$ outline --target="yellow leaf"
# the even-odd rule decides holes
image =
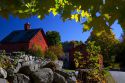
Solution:
[[[23,11],[21,10],[19,10],[19,13],[23,13]]]
[[[88,12],[86,10],[85,15],[87,18],[90,16]]]
[[[52,11],[54,16],[57,15],[56,9],[54,7]]]
[[[52,8],[51,8],[47,11],[50,12],[52,11]]]
[[[77,12],[80,12],[81,8],[81,4],[77,9]]]
[[[78,14],[75,14],[75,19],[77,23],[79,19],[78,18]]]
[[[103,29],[102,31],[98,31],[96,32],[96,36],[100,36],[104,31]]]
[[[62,4],[63,2],[63,0],[59,0],[59,3]]]
[[[39,18],[41,18],[41,15],[36,16]]]
[[[84,26],[83,30],[86,31],[90,29],[90,27],[86,24],[84,24]]]
[[[109,14],[104,14],[104,16],[108,21],[110,18]]]
[[[32,9],[32,12],[35,12],[35,9]]]
[[[51,8],[47,11],[50,12],[52,12],[54,16],[58,14],[56,8]]]
[[[53,15],[56,16],[57,14],[57,12],[55,11],[53,11]]]
[[[71,15],[71,19],[74,19],[75,17],[75,15]]]
[[[92,20],[92,17],[88,17],[87,21],[89,24]]]
[[[82,10],[81,15],[83,18],[85,15],[85,14],[84,10]]]

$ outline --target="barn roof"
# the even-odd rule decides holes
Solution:
[[[34,37],[37,33],[37,32],[41,30],[42,34],[43,32],[43,30],[41,29],[32,29],[28,30],[27,31],[25,30],[17,30],[12,32],[1,41],[1,43],[15,43],[26,42],[30,41],[30,39]]]

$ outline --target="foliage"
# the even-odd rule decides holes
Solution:
[[[0,67],[4,68],[5,69],[6,69],[12,66],[12,65],[9,59],[6,55],[6,51],[4,50],[3,50],[0,55]]]
[[[34,56],[41,57],[45,57],[42,55],[44,55],[41,47],[35,44],[33,44],[31,49],[28,50],[28,53],[33,55]]]
[[[76,68],[81,68],[82,67],[83,69],[83,65],[86,63],[83,62],[84,58],[82,54],[82,53],[76,51],[74,54],[74,60]],[[85,68],[85,67],[84,66],[84,68]]]
[[[87,78],[85,78],[89,80],[88,81],[87,83],[90,83],[90,81],[96,82],[94,83],[100,82],[105,80],[106,71],[104,69],[103,71],[101,67],[100,69],[101,64],[99,64],[99,61],[100,57],[99,59],[101,49],[100,48],[99,46],[95,46],[95,42],[94,41],[92,42],[88,41],[88,42],[86,46],[86,52],[89,54],[85,56],[83,53],[83,55],[79,52],[75,52],[74,57],[75,57],[74,61],[77,63],[79,63],[75,66],[80,65],[82,69],[86,69],[89,70],[85,73],[87,73]],[[80,64],[81,63],[83,64]]]
[[[62,42],[62,44],[64,52],[69,52],[70,49],[79,45],[83,44],[83,42],[81,41],[64,41],[66,42]]]
[[[98,46],[100,46],[101,50],[101,54],[103,55],[104,61],[104,65],[106,66],[110,66],[114,63],[116,54],[116,49],[117,45],[119,42],[115,37],[115,36],[112,32],[111,30],[109,31],[108,32],[104,31],[99,35],[97,35],[93,33],[91,33],[91,35],[86,42],[87,44],[87,41],[95,41],[95,45]]]
[[[47,31],[46,34],[46,36],[49,46],[60,45],[61,45],[61,40],[59,32],[53,31]]]
[[[114,79],[110,73],[111,72],[107,72],[106,81],[106,83],[116,83],[115,79]]]
[[[95,46],[95,42],[94,41],[92,42],[89,41],[87,45],[86,50],[88,53],[88,59],[87,57],[88,61],[87,65],[89,62],[88,68],[92,69],[90,68],[94,69],[92,68],[96,69],[99,69],[100,66],[99,61],[100,50],[101,50],[99,46]]]
[[[125,50],[125,32],[124,34],[123,32],[121,41],[117,46],[117,47],[116,51],[117,49],[116,54],[117,54],[116,58],[116,62],[119,63],[121,68],[125,68],[125,52],[124,54]]]
[[[59,58],[64,55],[63,49],[62,46],[55,45],[57,46],[50,46],[48,49],[48,51],[52,53],[58,57]]]
[[[125,5],[125,1],[123,0],[95,0],[74,0],[12,0],[8,1],[6,0],[2,0],[0,3],[0,15],[6,18],[11,14],[14,16],[17,16],[21,18],[26,18],[37,14],[38,18],[42,19],[51,12],[52,12],[54,16],[58,14],[60,14],[62,18],[65,22],[66,19],[73,19],[77,21],[82,22],[82,18],[84,18],[87,20],[84,22],[84,26],[83,30],[85,31],[89,30],[93,27],[94,32],[99,33],[101,33],[102,30],[109,29],[112,24],[113,24],[116,19],[118,19],[119,23],[123,28],[124,30],[125,24],[125,11],[124,13]],[[100,15],[98,16],[96,15],[97,11]]]
[[[76,67],[85,68],[90,69],[93,68],[91,69],[95,68],[98,68],[98,70],[100,66],[99,63],[99,57],[100,53],[99,55],[100,51],[100,47],[99,46],[95,46],[95,42],[94,41],[92,42],[89,41],[87,45],[86,46],[86,51],[88,54],[89,55],[85,55],[79,52],[75,52],[74,56],[74,60],[76,64]]]
[[[56,55],[51,51],[47,50],[49,51],[46,51],[45,56],[45,58],[52,59],[50,60],[54,61],[58,59]]]

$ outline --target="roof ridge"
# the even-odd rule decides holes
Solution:
[[[24,30],[17,30],[13,31],[3,39],[2,38],[1,43],[12,43],[21,42],[25,42],[29,41],[33,36],[34,38],[35,33],[36,35],[38,31],[41,30],[41,31],[44,29],[40,28],[36,28],[38,29],[30,29],[26,31]]]

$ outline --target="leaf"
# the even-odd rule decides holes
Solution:
[[[35,12],[35,9],[32,9],[32,12]]]
[[[110,18],[109,14],[104,14],[104,16],[106,19],[107,20],[111,19]]]
[[[87,20],[88,24],[89,23],[92,21],[92,17],[89,17]]]
[[[41,15],[36,16],[39,18],[41,18]]]
[[[90,28],[87,24],[84,24],[84,26],[83,31],[87,31],[91,29]]]
[[[81,15],[83,17],[85,17],[85,13],[84,10],[82,10]]]
[[[90,16],[90,15],[87,11],[84,13],[87,18],[91,17]]]
[[[75,19],[75,15],[71,15],[71,19]]]
[[[78,14],[75,14],[75,19],[77,23],[79,21]]]
[[[79,13],[81,9],[81,4],[77,9],[78,14]]]
[[[56,8],[51,8],[47,11],[50,12],[52,12],[55,17],[57,14],[58,14]]]
[[[18,10],[19,13],[23,13],[23,10]]]

